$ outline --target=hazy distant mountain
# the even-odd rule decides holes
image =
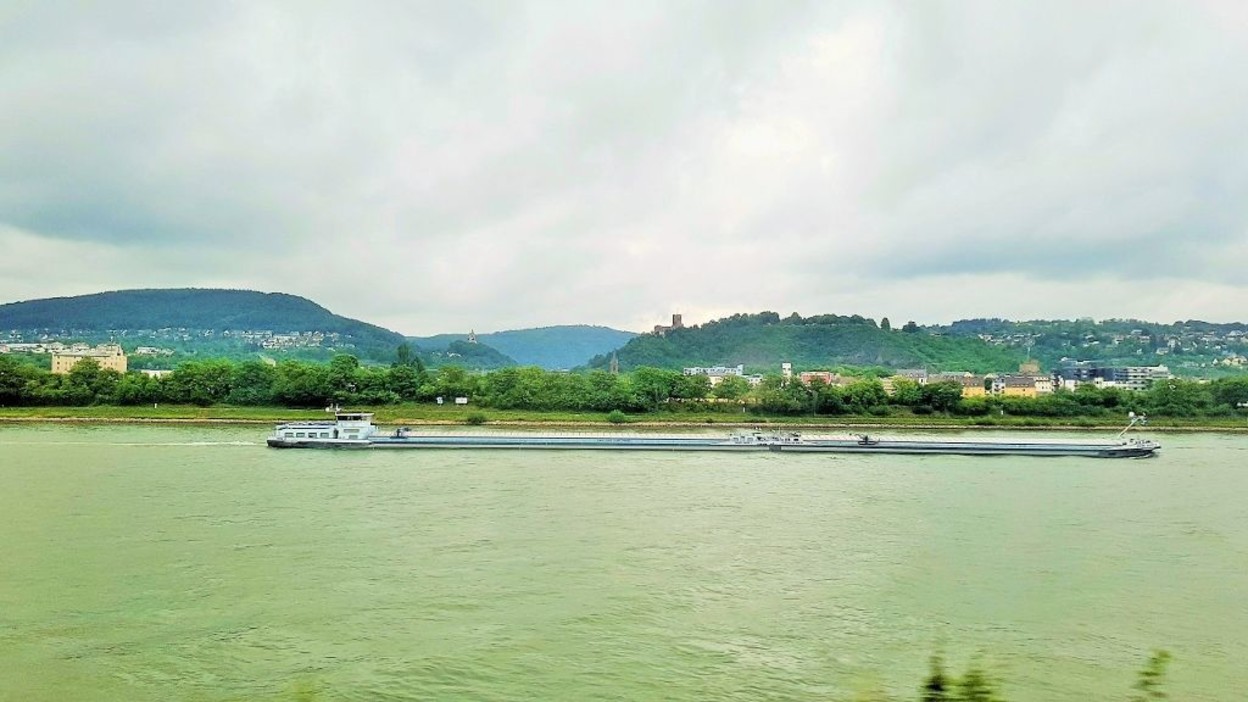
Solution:
[[[205,342],[215,341],[215,347],[236,336],[222,335],[227,331],[264,331],[282,334],[301,332],[329,337],[317,343],[325,347],[354,348],[378,358],[390,357],[405,338],[400,334],[371,324],[333,314],[310,300],[290,294],[218,289],[144,289],[107,292],[80,296],[42,299],[0,305],[0,330],[37,330],[53,335],[82,338],[136,338],[132,331],[187,330],[213,333],[197,335]],[[166,337],[171,341],[187,342],[189,335],[166,333],[138,335],[157,344]],[[258,345],[264,340],[258,338],[253,341]]]
[[[568,369],[584,365],[596,355],[605,354],[622,346],[635,337],[635,333],[600,326],[580,325],[556,326],[477,334],[478,341],[493,347],[521,365],[533,365],[548,369]],[[467,340],[467,334],[443,334],[429,337],[412,337],[411,341],[422,349],[436,350],[445,348],[451,342]]]

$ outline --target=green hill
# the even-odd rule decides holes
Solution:
[[[995,347],[1028,353],[1046,368],[1054,367],[1063,358],[1128,365],[1167,365],[1177,374],[1213,377],[1243,372],[1243,358],[1248,357],[1248,323],[1214,323],[1196,320],[1178,321],[1168,324],[1132,319],[1094,319],[1013,321],[1002,319],[970,319],[956,321],[949,325],[927,328],[931,332],[961,339],[979,339]]]
[[[775,312],[765,312],[757,314],[740,314],[696,326],[673,330],[662,336],[650,334],[638,336],[616,352],[622,369],[649,366],[676,369],[680,367],[741,364],[758,371],[778,371],[780,362],[791,362],[797,370],[843,366],[923,367],[934,370],[985,372],[1014,370],[1026,355],[1019,349],[990,346],[977,338],[958,338],[934,334],[913,326],[909,331],[883,330],[872,320],[857,316],[820,315],[804,318],[795,314],[783,319]],[[591,360],[590,367],[607,367],[610,358],[605,353]]]
[[[273,339],[273,335],[301,334],[302,338],[291,341],[288,350],[346,350],[362,356],[389,359],[404,337],[396,332],[334,314],[310,300],[290,294],[218,289],[147,289],[106,292],[88,295],[42,299],[0,305],[0,330],[5,330],[11,338],[30,338],[35,334],[92,341],[114,338],[129,346],[145,343],[195,353],[212,351],[233,356],[235,351],[282,351],[288,339]],[[271,333],[268,337],[239,335],[242,331]]]
[[[431,349],[417,345],[416,350],[419,356],[431,367],[450,366],[458,366],[473,370],[491,370],[518,365],[516,361],[485,343],[471,343],[461,340],[452,340],[443,347]]]
[[[637,335],[633,333],[601,326],[579,325],[564,325],[478,334],[478,341],[494,348],[520,365],[541,367],[549,370],[568,369],[584,365],[596,355],[605,354],[622,346]],[[467,334],[443,334],[429,337],[412,337],[411,341],[423,349],[436,350],[443,349],[453,342],[467,340]]]

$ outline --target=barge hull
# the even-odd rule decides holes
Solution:
[[[373,413],[337,411],[334,422],[312,421],[294,422],[278,425],[266,443],[273,448],[361,449],[567,450],[827,453],[993,456],[1072,456],[1106,458],[1151,457],[1161,447],[1157,442],[1119,437],[1116,441],[988,441],[921,439],[887,439],[863,435],[829,438],[806,438],[793,431],[769,431],[737,432],[728,437],[611,434],[607,436],[546,434],[476,435],[410,433],[406,426],[384,435],[372,421]],[[1132,425],[1143,419],[1132,416]]]
[[[367,440],[289,440],[270,438],[267,445],[274,448],[363,449],[396,450],[513,450],[662,451],[808,453],[878,454],[909,455],[1018,456],[1054,457],[1135,458],[1154,456],[1157,448],[1152,442],[1113,444],[1036,444],[1032,443],[884,441],[865,443],[852,441],[810,440],[802,443],[744,445],[715,440],[683,439],[648,440],[644,439],[488,438],[484,437],[406,437],[402,438],[375,438]]]

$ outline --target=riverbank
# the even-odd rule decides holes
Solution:
[[[628,416],[624,422],[613,422],[603,413],[546,412],[410,405],[375,408],[375,420],[379,425],[438,426],[477,424],[514,427],[565,426],[672,428],[714,427],[734,428],[764,425],[816,429],[854,429],[875,428],[929,430],[1025,430],[1116,431],[1125,426],[1125,418],[1087,417],[958,417],[933,415],[772,417],[749,414],[678,412],[658,412]],[[268,425],[285,421],[327,419],[325,411],[275,407],[189,406],[162,405],[150,407],[146,406],[38,407],[0,408],[0,423],[79,423],[244,424]],[[1248,421],[1242,418],[1151,418],[1146,431],[1219,432],[1248,433]]]

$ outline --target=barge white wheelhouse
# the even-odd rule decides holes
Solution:
[[[372,438],[377,434],[377,426],[372,422],[374,413],[360,412],[344,412],[340,411],[335,413],[335,421],[299,421],[281,424],[275,427],[273,435],[267,439],[268,446],[282,448],[325,448],[348,447],[368,447]]]

